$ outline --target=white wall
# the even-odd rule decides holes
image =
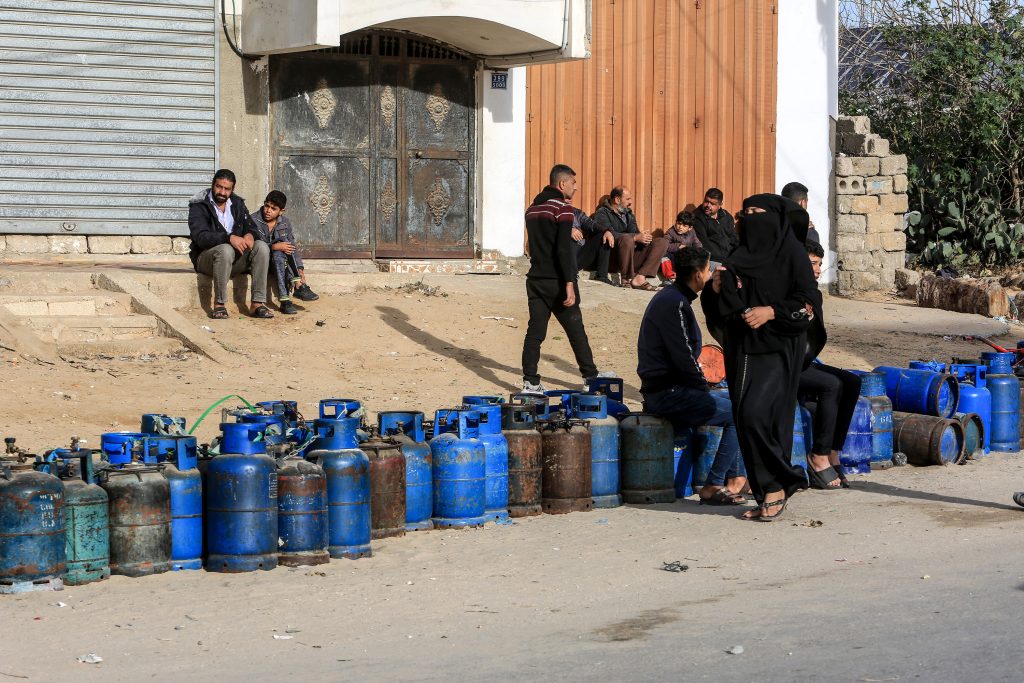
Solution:
[[[526,125],[526,68],[509,69],[507,90],[491,90],[491,71],[483,71],[482,119],[480,133],[480,194],[483,250],[497,250],[507,256],[519,256],[523,254],[524,220]]]
[[[809,188],[809,212],[826,248],[825,270],[822,282],[835,281],[833,231],[830,222],[830,195],[833,155],[831,148],[831,122],[838,114],[838,0],[779,0],[778,74],[778,109],[776,121],[776,173],[777,191],[789,181],[800,181]]]

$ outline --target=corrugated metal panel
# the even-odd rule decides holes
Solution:
[[[720,2],[682,0],[593,0],[592,58],[588,61],[529,67],[527,103],[526,202],[546,183],[548,170],[554,163],[567,163],[579,173],[580,187],[574,204],[590,213],[615,182],[631,188],[638,222],[645,231],[671,226],[678,211],[701,200],[704,190],[715,185],[724,191],[728,210],[738,210],[743,197],[757,192],[775,191],[775,103],[777,18],[772,4],[759,0],[727,0]]]
[[[147,0],[143,3],[114,0],[0,0],[0,233],[154,234],[187,235],[187,198],[210,183],[215,161],[215,81],[216,17],[214,0]]]

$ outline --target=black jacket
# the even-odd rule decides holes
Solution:
[[[619,234],[636,234],[640,233],[634,213],[628,208],[622,213],[617,212],[608,202],[604,202],[597,210],[592,217],[595,223],[606,231],[609,230]]]
[[[525,219],[531,264],[526,278],[557,279],[561,285],[574,282],[577,278],[576,245],[571,236],[575,220],[573,208],[558,189],[549,186],[537,195],[525,215]]]
[[[199,192],[189,200],[188,224],[190,232],[191,245],[189,254],[195,268],[200,252],[228,242],[231,234],[241,237],[251,233],[255,240],[259,238],[255,224],[246,206],[243,198],[235,194],[230,195],[231,211],[234,221],[232,232],[228,234],[218,220],[211,195],[211,190],[207,188]]]
[[[638,340],[638,363],[637,372],[641,380],[641,393],[653,393],[679,386],[707,391],[708,385],[698,362],[702,347],[702,335],[692,308],[696,295],[684,284],[664,288],[651,299],[641,322]]]
[[[713,219],[706,215],[703,210],[699,209],[694,212],[694,230],[703,247],[711,253],[711,260],[721,263],[726,260],[729,254],[739,241],[732,216],[723,209],[719,210],[717,219]]]

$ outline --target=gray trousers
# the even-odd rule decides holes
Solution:
[[[227,301],[227,284],[231,277],[247,272],[251,273],[251,302],[256,303],[265,303],[270,251],[269,245],[257,239],[252,249],[240,255],[230,244],[224,244],[202,251],[198,257],[196,267],[197,272],[211,276],[214,281],[215,305],[224,305]]]

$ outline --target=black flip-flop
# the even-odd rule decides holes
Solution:
[[[820,490],[837,490],[842,487],[842,480],[836,469],[831,465],[823,470],[817,471],[808,463],[807,470],[810,486],[815,489]],[[840,479],[840,484],[837,486],[829,486],[829,482]]]
[[[269,319],[274,317],[273,313],[265,305],[261,305],[251,312],[251,316],[255,318],[265,319]]]
[[[208,317],[212,319],[225,319],[230,318],[226,307],[222,306],[215,306],[211,311]]]
[[[761,522],[773,522],[779,519],[783,514],[789,499],[787,497],[779,500],[771,502],[765,502],[760,505],[761,515],[755,519]],[[771,516],[765,516],[764,514],[769,507],[779,507],[778,512]]]
[[[702,505],[723,506],[729,506],[744,505],[745,498],[737,498],[737,494],[733,494],[723,488],[717,490],[707,499],[701,498],[698,503]]]
[[[1016,503],[1022,507],[1024,507],[1024,492],[1018,492],[1013,495],[1013,499],[1015,503]]]

